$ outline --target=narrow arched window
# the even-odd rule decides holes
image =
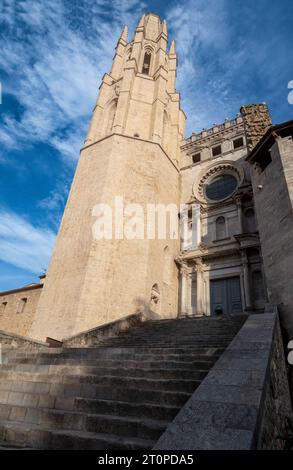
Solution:
[[[143,63],[142,69],[142,73],[148,75],[150,74],[151,56],[151,53],[148,49],[145,53]]]
[[[111,134],[114,122],[117,106],[117,100],[116,100],[114,101],[113,101],[109,109],[108,115],[108,119],[106,133],[107,135]]]
[[[226,223],[225,218],[221,216],[216,219],[216,239],[219,240],[224,239],[226,236]]]
[[[253,233],[257,231],[255,216],[255,213],[253,209],[252,208],[248,208],[245,212],[244,214],[245,216],[245,229],[247,233]]]

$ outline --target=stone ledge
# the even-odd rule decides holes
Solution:
[[[159,450],[240,450],[263,449],[283,449],[285,445],[285,438],[292,413],[285,362],[278,318],[277,313],[266,313],[262,315],[251,315],[247,320],[240,331],[201,384],[160,438],[154,449]],[[271,420],[271,414],[277,419]]]

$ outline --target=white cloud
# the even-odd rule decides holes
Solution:
[[[13,94],[24,110],[20,120],[10,116],[4,118],[0,136],[0,142],[10,149],[17,149],[38,142],[48,143],[56,147],[69,162],[78,158],[79,149],[84,138],[88,121],[97,96],[101,76],[110,68],[116,42],[123,24],[136,22],[145,5],[137,0],[126,0],[109,2],[84,0],[77,4],[58,0],[52,0],[45,4],[40,0],[26,0],[15,2],[11,0],[3,2],[1,20],[6,28],[2,38],[3,53],[0,58],[0,65],[8,77],[3,84],[3,92]],[[67,131],[71,128],[75,129],[74,135]]]
[[[55,239],[55,233],[46,228],[35,227],[23,217],[11,212],[4,210],[0,210],[0,259],[5,262],[33,273],[39,274],[47,267]]]

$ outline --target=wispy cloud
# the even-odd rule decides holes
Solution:
[[[58,0],[52,0],[45,4],[40,0],[28,0],[22,1],[4,0],[0,14],[2,26],[2,50],[0,60],[0,66],[6,75],[3,85],[3,92],[15,96],[23,110],[20,120],[10,116],[4,116],[0,136],[1,143],[10,149],[18,149],[36,142],[50,143],[70,162],[78,157],[78,151],[84,138],[88,122],[96,97],[101,76],[110,67],[116,41],[124,22],[134,24],[145,5],[137,0],[117,1],[106,3],[100,0],[94,1],[85,0],[78,3]]]
[[[38,274],[47,268],[55,238],[55,233],[48,229],[34,226],[25,218],[12,212],[0,209],[0,260],[26,270],[30,272]]]

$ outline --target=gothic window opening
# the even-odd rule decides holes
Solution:
[[[226,221],[224,217],[223,216],[216,218],[216,240],[220,240],[226,238]]]
[[[129,60],[131,57],[132,51],[132,47],[130,47],[127,53],[127,59]]]
[[[143,63],[142,69],[142,73],[148,75],[150,74],[151,56],[151,51],[147,50],[145,53]]]
[[[27,298],[24,298],[20,299],[20,300],[18,304],[17,311],[18,315],[19,314],[23,313],[25,309],[27,302]]]

